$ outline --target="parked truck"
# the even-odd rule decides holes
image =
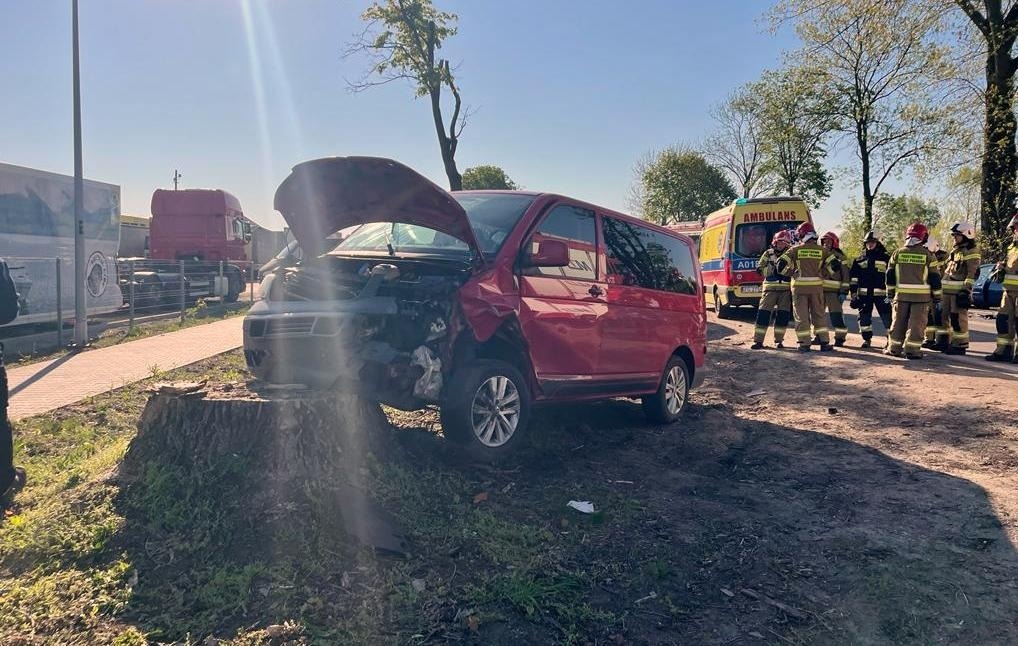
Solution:
[[[251,223],[244,215],[236,197],[221,189],[157,190],[152,197],[148,258],[121,259],[122,290],[129,299],[134,293],[135,305],[143,307],[180,301],[182,289],[184,300],[191,302],[207,297],[220,297],[227,302],[235,302],[246,286],[247,245],[251,239]]]

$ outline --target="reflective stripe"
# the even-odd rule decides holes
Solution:
[[[853,277],[851,280],[851,284],[853,285],[857,285],[859,284],[859,280],[858,277]]]
[[[791,283],[793,288],[797,286],[820,286],[824,283],[821,278],[793,278]]]
[[[873,326],[860,326],[860,331],[863,332],[871,332],[873,328],[871,327]]]
[[[789,291],[790,287],[788,283],[764,283],[762,291],[767,292]]]
[[[982,256],[978,253],[971,253],[961,256],[962,260],[966,261],[975,260],[979,260]]]
[[[1001,346],[1005,347],[1011,345],[1012,341],[1008,338],[1004,337],[997,337],[996,342],[997,346]]]
[[[815,328],[814,331],[816,335],[827,334],[829,334],[829,329],[825,327],[821,328]]]
[[[1003,284],[1006,287],[1018,287],[1018,274],[1005,274]]]
[[[875,261],[874,264],[875,268],[881,271],[886,271],[887,266],[887,262],[883,261]]]
[[[810,332],[808,331],[797,331],[796,334],[799,340],[808,340],[810,337]]]
[[[822,282],[825,289],[831,289],[840,290],[842,286],[841,280],[834,280],[826,279]]]

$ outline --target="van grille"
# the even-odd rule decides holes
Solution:
[[[262,335],[266,337],[279,336],[288,336],[307,335],[311,334],[315,319],[314,317],[286,317],[282,318],[275,318],[264,321],[265,325]]]

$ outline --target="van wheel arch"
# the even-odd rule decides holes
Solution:
[[[536,392],[536,379],[529,355],[529,347],[525,340],[519,321],[513,317],[504,322],[490,338],[482,342],[477,340],[468,328],[462,332],[454,350],[451,371],[454,371],[479,360],[495,360],[504,361],[514,366],[528,379],[531,392]]]

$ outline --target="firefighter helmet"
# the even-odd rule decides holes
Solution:
[[[906,238],[913,238],[920,241],[920,243],[925,242],[928,238],[929,233],[927,227],[921,223],[917,222],[912,224],[906,229],[905,236]]]
[[[1018,228],[1018,214],[1015,214],[1010,220],[1008,223],[1007,228],[1009,229],[1013,229]]]
[[[871,229],[866,232],[863,242],[865,243],[870,242],[879,242],[879,240],[875,233],[875,231]]]
[[[821,242],[830,241],[833,249],[839,249],[840,245],[840,241],[838,236],[833,232],[829,231],[825,232],[821,238]]]
[[[950,231],[951,235],[960,235],[969,240],[974,240],[975,234],[973,226],[967,223],[961,222],[956,222],[951,225]]]
[[[817,237],[816,231],[811,222],[805,221],[798,225],[795,231],[797,239],[804,242],[811,239],[816,239]]]
[[[772,239],[772,245],[782,242],[787,245],[791,245],[794,242],[793,233],[790,229],[782,229],[775,233]]]

